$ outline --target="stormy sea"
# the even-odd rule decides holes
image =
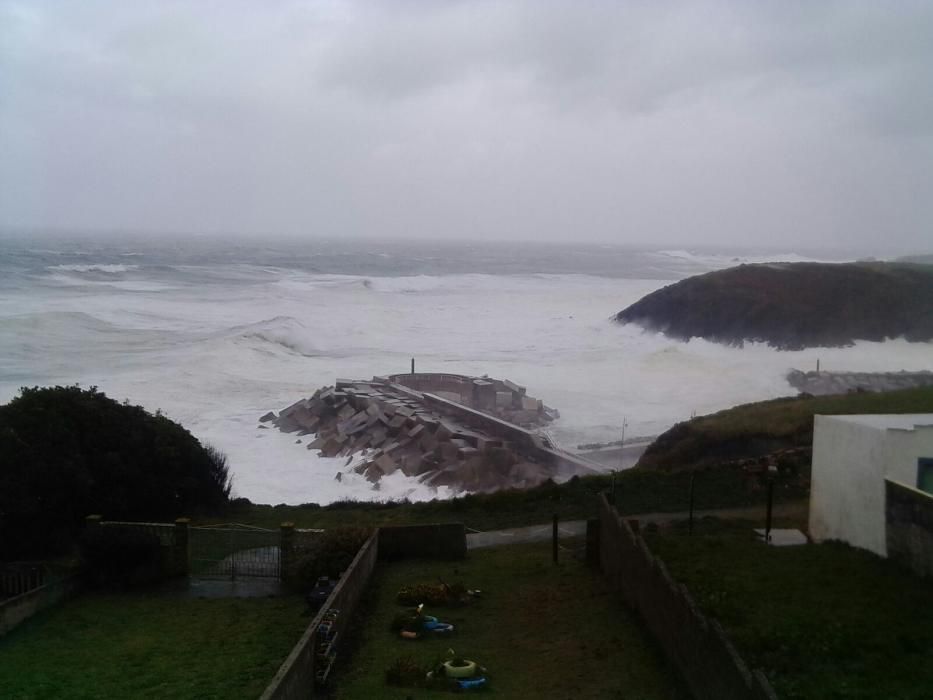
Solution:
[[[644,295],[684,277],[747,262],[856,259],[860,251],[807,253],[753,250],[657,250],[594,245],[340,241],[252,241],[217,238],[112,237],[6,234],[0,238],[0,404],[12,400],[23,386],[70,384],[96,386],[110,397],[159,410],[229,456],[236,495],[267,503],[326,503],[336,500],[446,497],[397,472],[375,487],[355,473],[334,480],[346,460],[319,458],[289,435],[257,427],[258,416],[288,405],[340,377],[357,378],[408,371],[412,357],[418,370],[481,375],[513,380],[561,412],[548,434],[564,449],[620,439],[623,421],[628,436],[657,434],[678,421],[741,403],[795,393],[784,378],[789,368],[814,369],[818,358],[823,369],[872,371],[928,369],[931,345],[893,341],[787,353],[752,343],[736,349],[697,340],[685,343],[612,322],[611,316]]]

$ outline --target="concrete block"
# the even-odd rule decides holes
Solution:
[[[375,462],[375,463],[384,475],[393,473],[398,469],[398,465],[394,459],[387,455],[381,455]]]
[[[457,459],[459,447],[450,442],[444,442],[439,444],[435,451],[435,452],[439,452],[439,456],[445,461],[452,461]]]
[[[306,399],[302,399],[284,409],[280,413],[280,417],[287,417],[297,410],[307,408],[308,403]]]
[[[366,479],[372,483],[376,483],[382,478],[383,474],[382,470],[374,463],[369,463],[362,473],[363,473]]]
[[[526,391],[525,387],[519,386],[508,380],[503,380],[502,383],[510,392],[519,394],[520,395],[525,395]]]
[[[497,448],[502,447],[503,443],[502,439],[485,436],[479,436],[475,445],[480,452],[485,452],[493,448]]]
[[[440,421],[435,433],[435,437],[439,442],[443,442],[449,440],[453,437],[455,430],[450,425],[443,421]]]
[[[521,399],[521,408],[526,411],[535,412],[539,410],[541,406],[542,402],[532,397],[522,396]]]
[[[432,452],[438,443],[432,433],[425,431],[422,435],[419,445],[420,444],[421,451],[427,453]]]
[[[334,437],[328,439],[326,443],[322,446],[321,451],[322,456],[329,457],[333,457],[337,455],[342,447],[342,443]]]

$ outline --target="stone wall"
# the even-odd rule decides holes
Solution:
[[[130,522],[118,521],[104,521],[101,515],[95,515],[85,517],[85,528],[91,528],[100,527],[117,528],[144,532],[157,538],[160,544],[160,557],[157,563],[157,576],[163,578],[181,577],[188,575],[190,554],[189,549],[189,528],[190,520],[186,518],[179,518],[173,523]]]
[[[420,392],[436,393],[441,392],[456,394],[461,397],[461,401],[467,402],[471,405],[476,405],[474,382],[472,378],[461,375],[434,373],[414,373],[393,375],[386,378],[393,383],[402,385]]]
[[[260,700],[294,700],[314,697],[316,667],[317,630],[328,610],[335,609],[340,611],[336,622],[337,640],[345,639],[347,627],[353,620],[354,613],[379,559],[395,559],[407,557],[450,559],[463,558],[466,553],[466,538],[464,524],[437,524],[433,525],[381,527],[363,545],[329,597],[307,628],[262,695]]]
[[[776,700],[776,695],[764,675],[759,672],[751,672],[717,622],[700,612],[688,591],[673,580],[662,561],[653,555],[646,544],[601,496],[598,532],[600,566],[611,585],[628,605],[636,611],[672,665],[679,671],[697,700]]]
[[[317,630],[328,610],[339,609],[336,625],[338,641],[346,637],[346,629],[352,619],[354,612],[374,570],[379,553],[379,534],[377,530],[363,545],[327,600],[313,619],[262,695],[260,700],[304,700],[315,696]]]
[[[900,562],[921,576],[933,578],[933,496],[906,485],[889,479],[885,479],[886,509],[885,507],[887,548],[889,558]]]
[[[0,602],[0,638],[21,623],[35,614],[59,602],[75,593],[79,585],[79,580],[77,576],[72,576],[67,578],[51,582],[12,598]]]
[[[392,560],[405,558],[454,559],[463,559],[467,552],[465,526],[461,523],[439,524],[383,527],[379,529],[379,558],[385,560]]]

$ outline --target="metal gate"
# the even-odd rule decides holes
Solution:
[[[279,531],[237,524],[226,524],[213,526],[190,527],[190,575],[201,578],[232,579],[251,577],[281,578],[281,568],[280,535]]]

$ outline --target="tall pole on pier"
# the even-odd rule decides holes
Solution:
[[[415,374],[415,358],[411,358],[411,374]]]

